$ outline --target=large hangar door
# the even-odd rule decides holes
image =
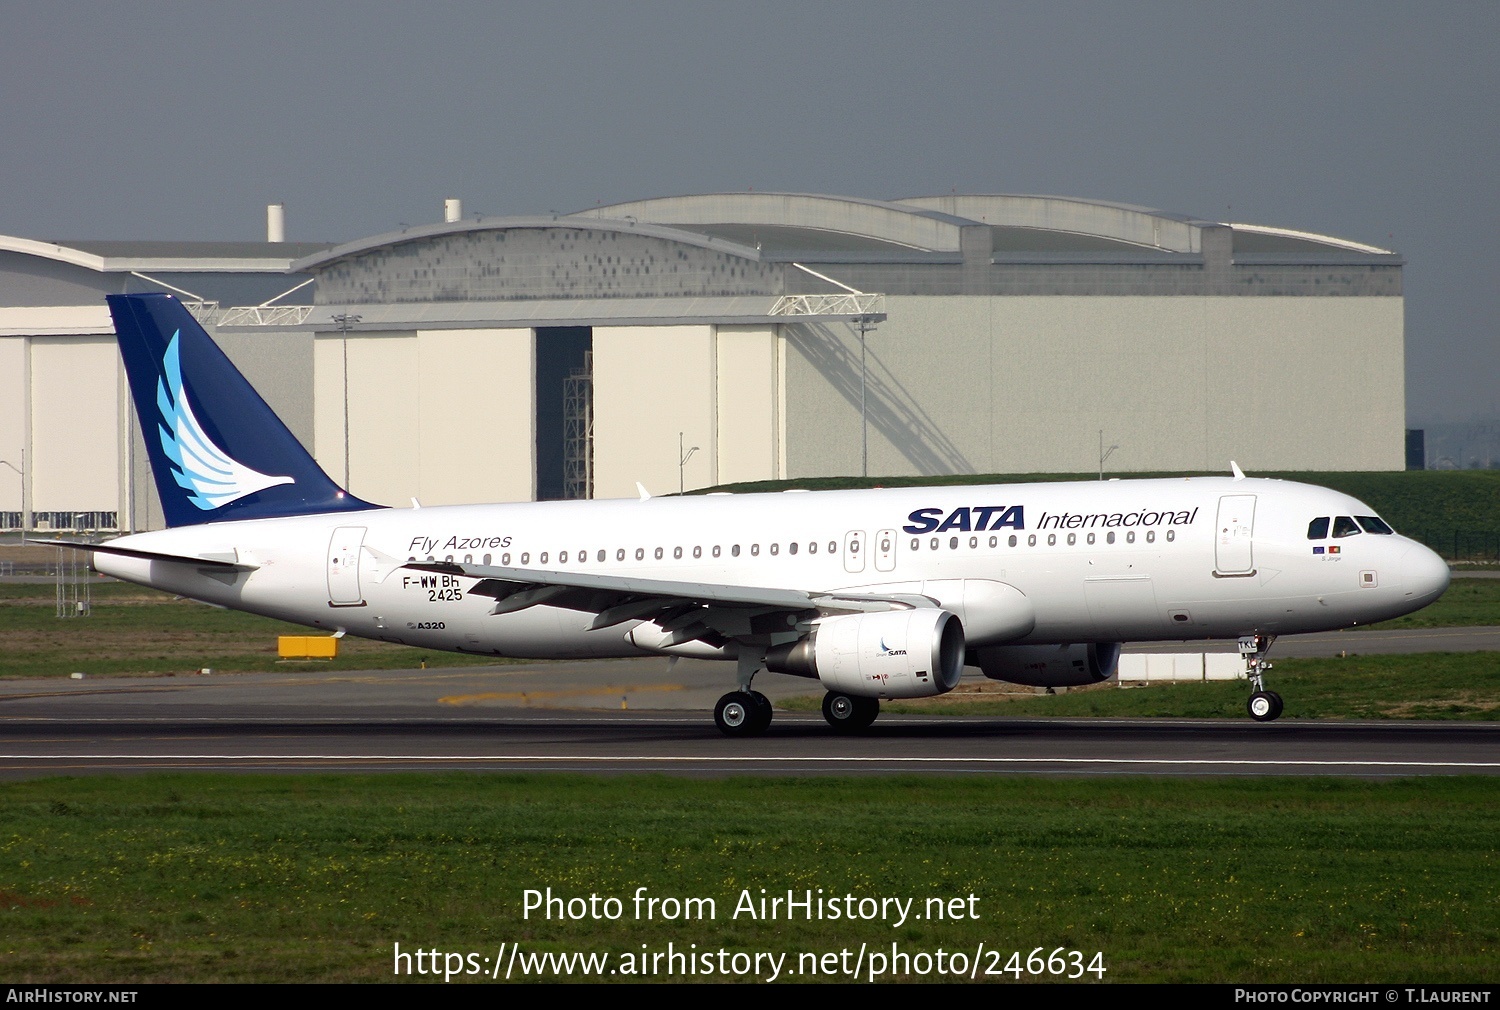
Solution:
[[[586,497],[579,491],[582,483],[577,472],[582,459],[591,459],[591,395],[590,359],[593,341],[592,327],[540,327],[535,330],[535,437],[536,500],[558,500],[570,497]],[[571,481],[567,462],[571,457],[574,463]]]

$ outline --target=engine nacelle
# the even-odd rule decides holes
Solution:
[[[965,645],[962,623],[953,613],[933,607],[838,616],[819,620],[808,637],[770,651],[765,658],[768,670],[817,677],[828,690],[859,696],[891,698],[924,697],[946,693],[956,687],[962,674]]]
[[[1025,685],[1044,687],[1060,687],[1081,686],[1100,682],[1115,675],[1121,648],[1120,643],[1089,643],[1066,645],[983,646],[969,651],[968,665],[978,666],[986,678]]]

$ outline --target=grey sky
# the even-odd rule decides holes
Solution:
[[[894,197],[941,192],[1030,192],[1124,201],[1204,216],[1321,231],[1397,249],[1407,257],[1408,407],[1412,424],[1500,416],[1500,186],[1500,6],[1491,4],[944,4],[940,3],[778,4],[492,3],[222,4],[0,3],[1,232],[35,238],[261,238],[266,202],[286,202],[290,240],[344,240],[440,218],[442,197],[462,196],[467,213],[506,214],[575,209],[628,198],[747,188]]]

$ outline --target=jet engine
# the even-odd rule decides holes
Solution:
[[[774,648],[765,656],[768,670],[817,678],[828,690],[856,696],[892,698],[924,697],[946,693],[956,687],[962,674],[965,644],[962,623],[953,613],[931,607],[829,617],[818,621],[810,635],[796,642]]]
[[[1025,685],[1044,687],[1081,686],[1100,682],[1115,675],[1121,648],[1120,643],[1089,643],[1085,644],[1051,645],[985,646],[970,650],[967,659],[968,665],[978,666],[986,678]]]

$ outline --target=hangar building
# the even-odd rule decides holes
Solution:
[[[50,528],[151,528],[161,521],[102,301],[104,291],[176,289],[332,476],[365,499],[399,504],[635,495],[638,480],[654,493],[739,481],[861,473],[920,474],[1094,471],[1109,448],[1108,470],[1253,469],[1397,470],[1404,466],[1403,260],[1391,250],[1289,229],[1213,222],[1144,208],[1052,196],[960,195],[881,201],[822,195],[731,193],[643,200],[568,215],[460,219],[331,246],[278,243],[46,243],[0,238],[0,461],[0,526],[35,521]]]

